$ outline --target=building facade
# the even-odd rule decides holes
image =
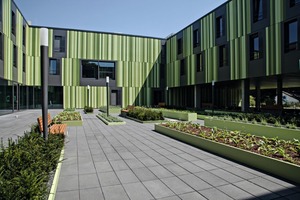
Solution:
[[[105,77],[110,76],[110,104],[124,107],[128,105],[140,105],[149,106],[156,105],[160,102],[167,102],[168,106],[202,109],[214,107],[222,109],[241,109],[246,111],[251,107],[258,109],[269,105],[281,107],[283,90],[299,98],[300,91],[300,46],[299,41],[300,0],[230,0],[214,10],[168,38],[158,38],[121,34],[48,27],[49,43],[49,108],[82,108],[88,104],[96,108],[107,104],[106,99]],[[15,3],[10,0],[0,0],[0,115],[24,109],[40,108],[41,101],[40,32],[40,27],[29,25]],[[271,103],[275,96],[279,99],[275,103]],[[255,99],[254,106],[251,99]]]

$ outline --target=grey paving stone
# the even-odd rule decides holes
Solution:
[[[176,164],[166,164],[168,165],[164,165],[164,167],[175,175],[178,176],[188,174],[190,174],[190,172],[189,172],[183,168]]]
[[[186,161],[186,160],[174,154],[170,155],[168,155],[167,158],[175,163],[187,162]]]
[[[108,161],[108,160],[104,154],[103,155],[101,154],[95,154],[97,155],[92,155],[92,158],[93,162],[103,162]]]
[[[78,190],[79,188],[79,184],[78,175],[71,175],[69,176],[60,176],[58,184],[57,191],[63,191]]]
[[[163,167],[161,166],[152,166],[154,167],[149,167],[149,171],[150,170],[159,178],[165,178],[175,176]]]
[[[143,183],[145,186],[155,198],[162,198],[170,196],[173,196],[174,194],[170,189],[159,180],[154,180],[150,181],[143,182]]]
[[[229,183],[224,180],[220,178],[209,172],[205,172],[207,171],[203,172],[195,173],[196,176],[213,186],[219,186],[228,184]]]
[[[226,171],[222,169],[218,169],[214,170],[210,171],[210,172],[219,177],[227,181],[228,182],[233,183],[238,182],[243,180],[243,179],[237,176]]]
[[[202,160],[199,160],[191,162],[205,170],[209,170],[207,171],[217,169],[217,167],[209,163]]]
[[[79,172],[79,174],[89,174],[96,173],[95,166],[94,168],[94,163],[92,162],[88,162],[86,163],[78,164]]]
[[[110,186],[104,187],[102,188],[105,199],[106,200],[129,200],[128,196],[125,191],[121,185],[113,185],[115,186]]]
[[[181,194],[188,193],[194,191],[194,190],[178,178],[176,177],[172,177],[168,178],[164,178],[160,180],[167,185],[174,193],[178,195]]]
[[[233,198],[231,198],[225,194],[215,188],[209,188],[211,189],[201,190],[203,191],[198,191],[201,195],[208,199],[223,200],[229,200]]]
[[[161,165],[170,164],[174,163],[173,162],[165,157],[163,156],[156,156],[158,157],[153,157],[153,159]]]
[[[224,170],[225,170],[240,177],[244,179],[251,179],[257,177],[257,175],[251,173],[240,168],[236,167],[227,167],[229,168],[224,168]]]
[[[140,168],[145,167],[139,160],[135,159],[131,159],[129,160],[124,160],[131,169]]]
[[[148,167],[155,166],[159,165],[159,163],[158,163],[150,157],[141,157],[143,158],[139,158],[139,159],[144,165]]]
[[[103,161],[105,162],[94,162],[95,166],[97,172],[106,172],[113,171],[113,170],[109,162],[107,161]]]
[[[115,161],[110,161],[110,163],[114,170],[117,171],[125,170],[129,169],[129,168],[126,163],[122,160],[113,160]]]
[[[160,198],[157,200],[179,200],[181,199],[177,196],[169,196],[171,197]]]
[[[95,174],[79,175],[79,189],[84,189],[91,188],[100,187],[98,177],[96,173]]]
[[[205,200],[207,199],[203,197],[203,196],[196,192],[192,192],[190,193],[179,195],[179,197],[183,200]]]
[[[80,199],[79,194],[79,190],[73,190],[75,191],[70,191],[60,192],[58,191],[55,196],[55,199],[58,200],[78,200]]]
[[[182,153],[180,154],[176,154],[179,156],[182,158],[183,158],[188,161],[197,161],[200,159],[198,158],[193,156],[187,153]]]
[[[181,162],[183,163],[178,163],[178,165],[179,165],[185,169],[186,170],[192,173],[196,173],[199,172],[204,171],[203,169],[190,162]]]
[[[242,181],[240,182],[234,183],[234,185],[244,190],[253,195],[262,199],[273,199],[278,197],[280,196],[276,194],[269,191],[254,184],[248,181]]]
[[[122,159],[119,155],[118,153],[106,153],[106,155],[109,161],[122,160]]]
[[[142,183],[138,182],[137,183],[133,183],[125,184],[123,185],[128,195],[131,200],[139,200],[143,199],[144,200],[153,199],[153,197],[148,191]]]
[[[300,198],[300,193],[295,193],[297,194],[294,194],[286,196],[284,197],[287,198],[289,200],[299,200]]]
[[[135,159],[135,157],[132,153],[128,152],[121,152],[119,153],[121,157],[125,160],[126,159]]]
[[[179,178],[191,187],[196,190],[202,190],[207,189],[213,187],[207,183],[196,176],[192,174],[187,174],[189,175],[184,175],[177,177]]]
[[[145,168],[139,168],[133,169],[134,174],[138,177],[139,180],[143,181],[154,180],[158,178],[149,170],[150,169],[143,167]]]
[[[130,183],[139,182],[138,178],[135,175],[131,170],[124,170],[122,171],[116,171],[117,176],[122,184]]]
[[[236,187],[236,186],[230,184],[230,185],[219,186],[218,189],[229,196],[235,199],[253,199],[256,198],[252,195],[243,190],[240,190],[242,189]]]
[[[104,197],[100,188],[92,188],[88,189],[80,190],[80,200],[104,200]]]
[[[148,157],[148,155],[143,152],[139,151],[135,151],[131,153],[137,158],[141,158]]]
[[[102,187],[107,186],[116,185],[120,184],[120,182],[117,177],[115,173],[113,172],[105,172],[103,173],[98,173],[98,178],[99,176],[100,183]]]
[[[205,159],[205,161],[220,168],[223,168],[230,167],[230,165],[224,162],[220,161],[219,160],[214,158],[209,158],[211,159]]]

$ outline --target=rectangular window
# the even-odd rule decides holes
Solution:
[[[263,19],[264,19],[264,4],[263,0],[254,0],[252,1],[253,3],[253,21],[254,23],[259,21]]]
[[[165,65],[164,64],[160,64],[160,78],[163,79],[165,78]]]
[[[223,45],[219,47],[219,67],[223,67],[228,65],[228,62],[227,57],[228,57],[227,53],[227,49],[225,45]]]
[[[115,63],[113,62],[96,61],[90,60],[82,60],[82,76],[83,78],[87,78],[104,79],[108,76],[111,78],[109,79],[115,80]]]
[[[180,74],[181,76],[185,75],[185,60],[183,60],[185,59],[181,60],[180,65]]]
[[[17,67],[17,48],[14,44],[13,49],[13,66],[16,67]]]
[[[181,38],[177,40],[177,54],[182,54],[182,50],[183,44],[182,38]]]
[[[1,32],[0,35],[0,59],[3,60],[3,36]]]
[[[199,32],[199,30],[197,29],[193,31],[193,46],[196,47],[200,45]]]
[[[297,5],[300,5],[300,0],[290,0],[290,7],[293,7]]]
[[[298,49],[298,24],[297,20],[295,20],[285,23],[284,29],[285,39],[285,52],[288,52],[293,51]]]
[[[2,0],[0,0],[0,21],[2,21],[2,12],[3,14],[2,7]]]
[[[216,21],[216,36],[217,38],[221,37],[225,35],[224,25],[224,21],[222,20],[224,20],[222,16],[221,16],[217,18]]]
[[[65,52],[65,38],[62,36],[54,36],[54,51],[57,52]]]
[[[23,52],[23,72],[26,72],[26,56]]]
[[[199,53],[201,54],[197,54],[196,59],[196,71],[198,72],[202,72],[204,69],[204,64],[203,53]]]
[[[25,47],[26,45],[26,25],[23,25],[23,35],[22,42]]]
[[[49,74],[52,75],[59,75],[60,73],[60,63],[58,59],[50,59],[49,66]]]
[[[14,36],[15,35],[16,29],[16,17],[14,12],[12,10],[12,13],[11,18],[12,16],[11,21],[11,32]]]
[[[256,60],[262,58],[263,53],[261,47],[260,43],[261,43],[258,33],[251,35],[250,38],[250,60]]]
[[[115,80],[115,63],[113,62],[99,62],[99,77],[100,79],[104,79],[108,76],[111,78],[109,79]]]

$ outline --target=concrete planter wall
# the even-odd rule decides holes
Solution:
[[[294,129],[290,129],[279,127],[275,127],[264,125],[239,122],[231,121],[227,120],[223,120],[207,118],[204,121],[205,126],[212,127],[217,127],[223,129],[231,130],[236,131],[234,130],[239,130],[246,133],[250,133],[259,136],[263,136],[271,138],[278,137],[279,139],[288,140],[296,139],[300,140],[300,130]]]
[[[162,109],[160,110],[158,109],[154,109],[157,111],[161,111],[164,117],[176,119],[184,121],[196,121],[197,119],[197,113],[182,112],[178,111],[174,111],[165,109],[166,110]]]
[[[67,124],[69,126],[82,126],[83,121],[81,120],[78,120],[74,121],[62,121],[62,124]]]
[[[161,125],[155,125],[155,131],[156,131],[165,135],[176,139],[199,148],[203,149],[208,151],[228,158],[255,168],[262,170],[266,172],[289,180],[295,182],[299,184],[300,182],[300,166],[261,155],[257,154],[224,144],[219,143],[212,141],[199,137],[168,128]]]
[[[107,125],[111,126],[114,125],[123,125],[127,123],[123,121],[121,122],[110,122],[98,115],[96,115],[97,117],[98,118]]]
[[[143,121],[132,117],[126,116],[126,118],[127,118],[134,121],[141,123],[161,123],[165,120],[161,120],[147,121]]]

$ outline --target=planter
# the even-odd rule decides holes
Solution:
[[[154,110],[162,112],[163,116],[168,118],[177,119],[183,121],[196,121],[197,119],[197,113],[184,112],[168,110],[166,109],[154,109]]]
[[[164,120],[160,120],[148,121],[144,121],[134,118],[127,116],[125,117],[127,118],[134,121],[141,123],[160,123],[164,122]]]
[[[82,120],[77,120],[73,121],[62,121],[62,124],[67,124],[69,126],[82,126],[83,122]]]
[[[48,200],[54,200],[55,198],[57,188],[60,174],[61,168],[62,163],[64,155],[64,147],[61,152],[61,153],[57,166],[57,168],[56,168],[54,177],[51,187],[49,195]]]
[[[279,127],[274,127],[265,125],[255,124],[245,123],[241,122],[237,122],[226,120],[213,119],[206,118],[204,121],[205,126],[212,127],[216,127],[222,129],[233,130],[231,131],[240,130],[241,132],[250,133],[259,136],[263,136],[267,137],[272,138],[278,137],[279,139],[288,140],[296,139],[300,140],[300,130],[290,129]]]
[[[159,125],[155,125],[155,131],[156,131],[165,135],[186,143],[219,155],[247,165],[266,172],[300,184],[300,176],[297,176],[297,174],[300,174],[300,166],[290,163],[268,157],[247,151],[238,148],[208,140],[203,138],[188,134]]]
[[[209,116],[205,115],[202,115],[198,114],[197,117],[197,119],[204,120]]]
[[[127,117],[127,115],[129,111],[127,110],[121,110],[121,112],[120,116],[125,117]]]
[[[98,118],[107,125],[111,126],[112,125],[123,125],[127,123],[123,121],[124,122],[110,122],[98,115],[96,115],[97,117]]]
[[[121,108],[119,107],[109,107],[109,112],[112,113],[119,114],[121,112]],[[102,107],[98,109],[100,110],[99,111],[103,112],[104,113],[108,112],[107,111],[107,108],[106,107]]]

